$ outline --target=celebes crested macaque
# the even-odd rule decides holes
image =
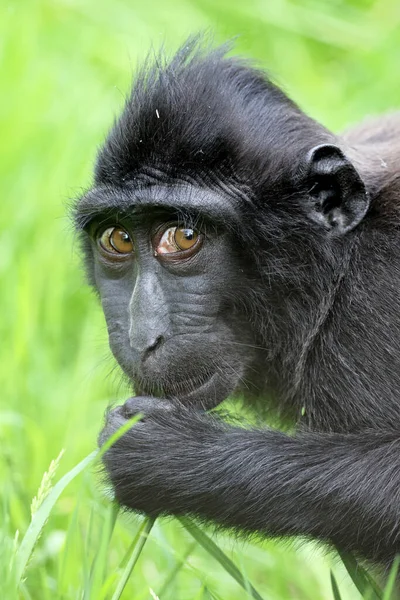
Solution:
[[[137,412],[146,415],[105,454],[105,466],[120,503],[133,510],[152,514],[192,515],[224,525],[271,536],[294,535],[317,538],[374,561],[389,564],[400,547],[400,114],[379,118],[337,136],[302,112],[265,74],[241,59],[225,57],[226,47],[208,50],[191,40],[170,60],[148,60],[136,77],[130,97],[99,152],[92,188],[77,202],[74,221],[81,234],[89,280],[99,294],[107,323],[112,353],[131,382],[137,395],[108,413],[101,441]],[[207,411],[237,393],[293,422],[294,434],[271,429],[233,426]]]

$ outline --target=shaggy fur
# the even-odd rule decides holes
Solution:
[[[338,137],[307,116],[262,73],[241,59],[225,57],[226,47],[205,51],[191,40],[168,62],[161,57],[147,61],[137,77],[124,109],[98,154],[93,188],[79,201],[75,220],[83,235],[88,275],[102,298],[114,355],[142,394],[166,395],[170,401],[146,397],[132,398],[125,406],[110,412],[101,439],[105,439],[133,414],[144,411],[146,419],[124,435],[105,456],[105,463],[119,501],[129,508],[152,514],[190,514],[225,525],[275,536],[294,535],[317,538],[387,564],[400,549],[400,333],[399,310],[400,270],[400,116],[395,115],[368,122]],[[99,223],[108,222],[148,231],[158,208],[213,230],[199,256],[193,273],[187,265],[185,275],[140,257],[138,266],[112,268],[97,259],[96,238]],[[298,424],[293,437],[275,430],[235,428],[197,410],[197,405],[209,406],[203,396],[199,402],[184,402],[187,381],[203,384],[216,370],[220,374],[213,404],[221,402],[223,393],[241,392]],[[133,347],[153,331],[166,343],[147,347],[146,358],[134,354]],[[336,215],[351,222],[350,229],[334,228]],[[318,160],[309,153],[324,144]],[[144,240],[137,253],[143,258],[147,244]]]

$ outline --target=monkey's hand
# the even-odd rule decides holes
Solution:
[[[138,414],[144,416],[119,438],[105,454],[103,459],[107,474],[113,486],[117,501],[128,508],[152,515],[165,514],[181,514],[198,512],[198,507],[206,503],[214,486],[210,480],[214,478],[216,465],[212,465],[226,446],[224,439],[231,428],[215,418],[202,412],[175,405],[169,401],[148,397],[136,397],[128,399],[125,404],[112,410],[107,414],[105,426],[98,439],[101,445],[114,433],[131,418]]]
[[[154,398],[139,397],[128,400],[125,405],[110,412],[100,440],[104,441],[131,417],[140,412],[145,417],[131,427],[104,455],[104,462],[118,501],[126,507],[152,515],[167,514],[178,515],[189,514],[227,526],[274,535],[310,535],[335,544],[345,550],[356,551],[373,560],[384,561],[398,553],[400,548],[399,473],[392,465],[398,465],[400,442],[399,432],[370,431],[352,434],[305,432],[292,436],[268,429],[245,429],[228,425],[207,414]],[[394,498],[393,502],[387,503],[387,497]]]

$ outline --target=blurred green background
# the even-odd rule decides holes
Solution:
[[[85,285],[72,229],[66,215],[68,202],[90,184],[92,164],[98,147],[124,100],[133,71],[152,45],[174,50],[190,33],[209,28],[218,43],[239,34],[235,51],[258,61],[306,111],[336,131],[368,115],[399,107],[400,25],[399,0],[274,0],[220,1],[57,0],[0,1],[1,94],[0,99],[0,496],[0,581],[5,581],[16,530],[22,536],[30,522],[30,503],[51,460],[65,447],[57,477],[66,472],[94,448],[104,410],[110,401],[125,399],[127,392],[110,356],[103,319],[94,294]],[[109,597],[138,521],[136,517],[120,517],[107,551],[101,592],[89,582],[102,530],[110,511],[96,473],[87,472],[67,488],[53,511],[37,547],[22,591],[5,590],[1,598],[64,599]],[[160,600],[203,598],[238,599],[247,595],[202,549],[192,547],[190,539],[174,522],[156,525],[122,598],[147,599],[159,596]],[[216,539],[267,599],[331,599],[329,568],[333,561],[313,545],[244,542],[218,534]],[[339,564],[334,569],[344,598],[359,598]]]

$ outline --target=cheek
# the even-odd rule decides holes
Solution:
[[[129,322],[128,312],[124,303],[123,302],[119,302],[111,296],[111,297],[102,297],[102,306],[106,321],[110,341],[121,341],[128,330]]]
[[[131,369],[132,360],[129,342],[129,311],[130,289],[125,289],[126,286],[121,285],[121,281],[101,280],[98,285],[98,289],[100,294],[102,308],[105,316],[111,351],[125,372],[129,373]]]

